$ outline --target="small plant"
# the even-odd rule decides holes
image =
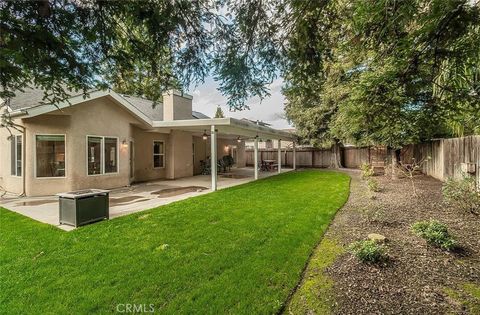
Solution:
[[[447,226],[435,220],[431,220],[429,221],[423,221],[417,222],[412,225],[412,229],[415,234],[423,238],[430,244],[445,250],[453,250],[456,246],[456,242],[448,232]]]
[[[362,172],[362,179],[366,179],[374,175],[374,171],[370,164],[366,163],[362,163],[360,167],[360,168]]]
[[[422,160],[418,161],[414,158],[411,159],[411,163],[406,163],[408,164],[401,162],[400,165],[400,171],[410,180],[412,188],[412,193],[414,197],[418,197],[418,196],[414,179],[415,173],[420,172],[424,164],[431,160],[431,156],[426,156],[428,157],[422,159]]]
[[[356,256],[360,261],[367,263],[377,263],[386,259],[387,257],[386,251],[384,246],[380,244],[373,240],[362,240],[364,241],[359,241],[352,244],[349,247],[350,252]]]
[[[480,212],[480,193],[477,189],[474,177],[466,176],[461,179],[457,180],[450,178],[445,182],[442,188],[442,192],[445,200],[449,205],[459,210],[472,213],[478,215]]]
[[[370,191],[377,192],[379,192],[381,189],[379,184],[378,181],[372,178],[369,178],[367,181],[367,185]]]

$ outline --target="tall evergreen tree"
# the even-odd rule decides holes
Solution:
[[[224,113],[221,107],[219,106],[217,106],[217,107],[214,118],[222,118],[226,117],[224,115]]]

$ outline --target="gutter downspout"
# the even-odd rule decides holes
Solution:
[[[22,148],[22,192],[20,196],[21,197],[26,197],[26,145],[27,141],[26,132],[26,127],[19,125],[19,126],[22,130],[23,139]]]

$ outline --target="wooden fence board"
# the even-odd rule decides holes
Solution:
[[[478,184],[480,185],[480,136],[470,136],[461,138],[440,139],[418,144],[406,145],[401,151],[400,158],[403,163],[412,163],[412,157],[418,162],[429,157],[431,158],[422,165],[422,172],[433,177],[443,181],[450,177],[459,178],[463,176],[461,172],[461,163],[476,163],[476,171],[475,176]],[[362,163],[380,163],[383,161],[389,162],[389,151],[383,148],[355,147],[345,147],[342,151],[343,159],[343,166],[347,168],[359,168]],[[297,166],[302,167],[330,167],[332,150],[312,149],[306,149],[302,148],[297,150],[296,157]],[[259,161],[267,159],[277,160],[277,149],[259,149]],[[293,154],[292,149],[282,149],[282,165],[291,167],[293,163]],[[246,159],[247,165],[253,165],[253,149],[246,149]]]
[[[480,173],[479,169],[480,161],[480,136],[467,136],[469,137],[433,140],[429,142],[411,145],[407,146],[402,149],[402,161],[409,164],[413,156],[418,162],[429,157],[431,158],[423,164],[422,171],[426,174],[443,181],[450,177],[456,178],[460,178],[464,175],[461,170],[461,163],[472,163],[476,164],[476,172],[474,175],[480,185]]]

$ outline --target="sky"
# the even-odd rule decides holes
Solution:
[[[226,117],[240,118],[247,118],[253,120],[260,120],[272,124],[272,127],[280,129],[291,128],[285,118],[284,111],[284,97],[281,92],[283,81],[281,78],[274,80],[270,86],[270,90],[271,96],[264,99],[260,102],[260,98],[253,98],[247,101],[250,110],[231,112],[226,104],[228,100],[217,90],[218,84],[210,77],[205,80],[205,83],[190,89],[189,94],[193,95],[193,110],[198,111],[212,117],[214,116],[217,106],[221,107]]]

